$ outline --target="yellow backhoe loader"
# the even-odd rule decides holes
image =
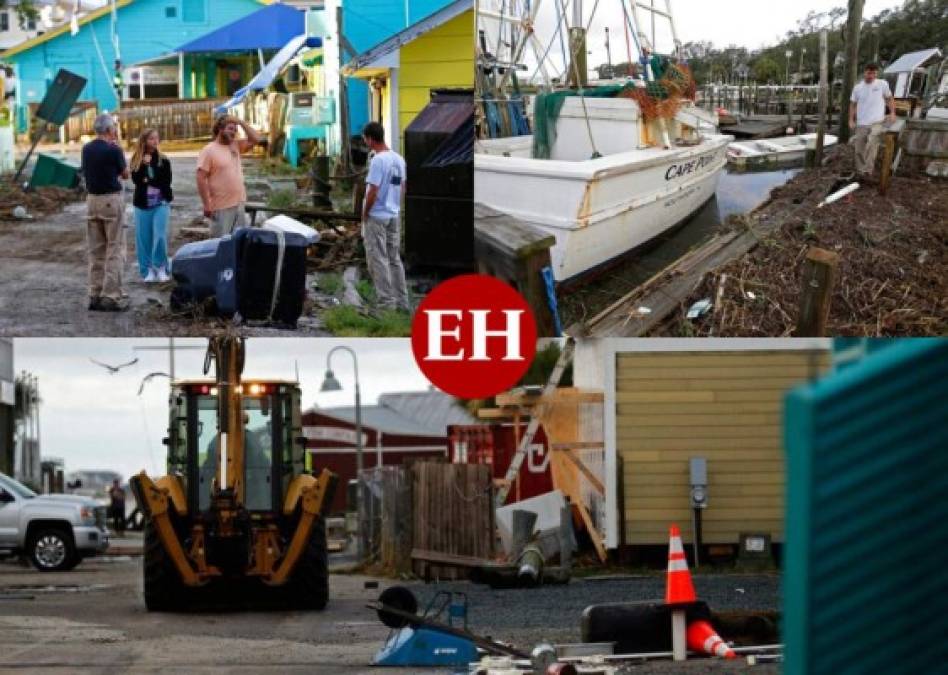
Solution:
[[[241,337],[211,337],[205,362],[205,376],[214,364],[217,379],[173,382],[170,403],[167,474],[153,481],[144,471],[131,479],[131,487],[145,518],[144,545],[144,597],[149,611],[173,611],[202,603],[202,598],[223,596],[249,606],[258,604],[303,609],[324,609],[328,599],[328,577],[325,511],[331,503],[337,477],[325,469],[316,477],[308,471],[301,425],[300,389],[297,382],[242,380],[245,346]]]

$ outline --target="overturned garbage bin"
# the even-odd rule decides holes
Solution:
[[[197,305],[204,305],[206,309],[225,317],[235,317],[244,322],[259,322],[295,328],[302,313],[305,296],[306,258],[309,241],[302,235],[277,229],[240,229],[232,235],[186,245],[172,259],[171,269],[176,285],[170,297],[173,311],[182,311]]]

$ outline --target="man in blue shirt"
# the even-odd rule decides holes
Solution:
[[[371,160],[366,180],[367,188],[362,215],[362,229],[368,269],[374,285],[379,308],[411,311],[404,268],[400,256],[401,235],[400,216],[402,195],[406,186],[406,165],[404,159],[385,144],[384,129],[378,122],[371,122],[363,129],[363,139],[374,154]]]
[[[116,123],[109,114],[98,115],[94,123],[96,138],[82,148],[82,169],[87,191],[87,240],[89,260],[89,311],[124,311],[129,307],[122,296],[122,276],[125,259],[124,206],[122,179],[129,179],[129,173],[124,154],[118,144]]]

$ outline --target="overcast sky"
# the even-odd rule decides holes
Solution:
[[[772,0],[673,0],[672,8],[679,37],[682,42],[698,42],[711,41],[715,46],[724,47],[733,44],[755,49],[776,43],[811,11],[826,12],[835,7],[846,6],[846,0],[799,0],[795,2]],[[625,22],[621,3],[613,0],[587,0],[582,0],[586,21],[595,6],[595,12],[587,40],[589,50],[593,52],[587,60],[591,68],[606,61],[604,41],[604,27],[610,28],[613,63],[626,61],[628,57],[624,28]],[[571,0],[540,0],[541,4],[537,20],[537,34],[545,49],[555,33],[557,10],[562,4],[567,7],[567,14],[571,15]],[[869,18],[883,10],[902,6],[902,0],[865,0],[864,17]],[[671,44],[670,31],[658,24],[656,32],[656,44],[659,52],[669,53]],[[560,43],[555,39],[550,53],[557,63],[562,63]],[[664,8],[665,0],[653,0],[657,7]],[[634,41],[630,39],[632,54],[636,59]],[[639,4],[646,4],[649,0],[639,0]],[[527,62],[534,63],[533,59],[528,57]]]
[[[142,397],[136,396],[142,377],[154,371],[168,372],[168,351],[142,351],[134,347],[167,346],[166,339],[18,339],[14,341],[14,363],[17,373],[25,369],[38,376],[41,395],[41,439],[43,456],[63,457],[67,473],[82,469],[106,469],[118,471],[127,477],[145,468],[153,475],[163,473],[165,449],[161,442],[167,432],[167,379],[155,378],[146,386]],[[357,352],[363,404],[374,403],[380,393],[396,391],[423,391],[430,385],[414,364],[409,339],[249,339],[245,376],[272,379],[294,379],[298,362],[305,408],[352,405],[354,400],[352,360],[345,352],[333,355],[332,368],[345,389],[341,392],[320,393],[328,353],[335,345],[346,344]],[[206,340],[176,340],[176,346],[198,346],[198,350],[177,350],[176,370],[179,378],[202,377]],[[115,365],[137,358],[140,362],[114,375],[91,362],[89,358]]]

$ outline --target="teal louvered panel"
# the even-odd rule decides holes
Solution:
[[[787,459],[787,503],[783,598],[786,652],[785,673],[792,675],[864,673],[948,673],[948,440],[948,339],[904,339],[879,350],[870,350],[863,359],[815,383],[794,390],[787,395],[784,436]]]

